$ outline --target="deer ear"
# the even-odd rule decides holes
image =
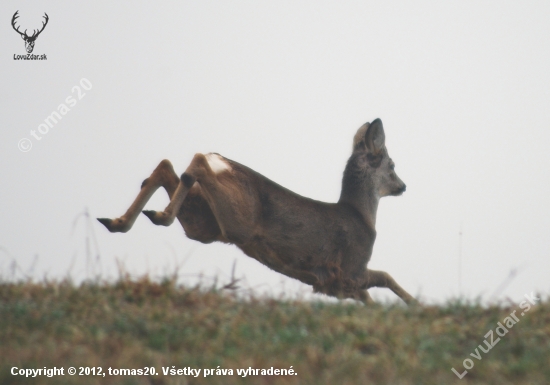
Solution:
[[[365,142],[368,150],[374,154],[378,154],[385,146],[385,136],[381,119],[376,119],[370,124],[367,131],[365,135]]]

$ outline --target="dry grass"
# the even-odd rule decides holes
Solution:
[[[75,286],[68,282],[30,283],[0,283],[0,384],[242,384],[417,384],[550,384],[550,304],[547,300],[531,308],[498,344],[479,361],[469,356],[484,339],[484,335],[519,306],[515,305],[489,307],[468,303],[449,303],[444,306],[408,308],[397,306],[364,306],[355,304],[289,301],[251,298],[244,300],[221,291],[179,287],[171,279],[157,284],[145,278],[136,281],[123,279],[116,283],[100,283]],[[69,367],[136,368],[155,366],[158,376],[74,376],[26,378],[9,374],[13,365],[20,368]],[[237,375],[200,377],[162,375],[162,367],[199,368],[294,368],[298,376],[260,376],[243,378]],[[476,365],[461,381],[452,373],[451,367],[463,372],[462,361],[470,357]]]

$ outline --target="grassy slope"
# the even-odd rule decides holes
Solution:
[[[517,305],[487,308],[471,304],[450,304],[440,307],[405,308],[382,306],[367,307],[348,303],[335,304],[251,299],[244,301],[219,292],[177,287],[170,281],[160,284],[144,280],[136,281],[124,280],[115,284],[99,284],[76,287],[67,283],[0,283],[0,383],[43,384],[196,384],[204,383],[297,384],[477,384],[550,384],[550,302],[546,301],[531,308],[498,344],[479,361],[471,357],[476,366],[460,381],[451,371],[451,367],[463,372],[462,362],[483,340],[485,334],[513,311],[519,309]],[[117,368],[138,368],[153,365],[159,373],[164,365],[180,368],[270,368],[295,368],[297,376],[260,377],[216,376],[195,378],[182,376],[118,377],[71,376],[27,379],[9,374],[12,366],[23,368],[99,366]]]

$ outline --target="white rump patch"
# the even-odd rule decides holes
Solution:
[[[205,155],[205,156],[210,167],[215,174],[218,174],[224,171],[230,171],[231,169],[230,165],[225,161],[223,157],[217,154],[213,153],[210,153]]]

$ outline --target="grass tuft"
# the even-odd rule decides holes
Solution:
[[[248,297],[244,299],[228,291],[197,287],[189,288],[178,285],[173,279],[154,281],[146,277],[134,280],[124,276],[114,283],[91,282],[76,285],[70,281],[30,282],[0,282],[0,384],[7,384],[218,384],[356,384],[435,385],[460,383],[467,384],[550,384],[550,302],[545,300],[533,306],[488,353],[480,352],[481,360],[471,357],[478,345],[484,346],[484,336],[514,311],[521,312],[516,304],[482,306],[479,302],[451,301],[445,305],[407,308],[387,305],[365,306],[348,302],[330,303]],[[14,368],[90,367],[138,369],[152,366],[161,374],[153,376],[75,376],[26,378],[11,375],[10,370]],[[161,367],[231,369],[235,370],[234,376],[163,376]],[[298,376],[258,376],[242,378],[235,373],[237,368],[294,368]],[[461,381],[451,370],[452,366],[461,374],[464,370],[462,362],[469,357],[475,365]]]

